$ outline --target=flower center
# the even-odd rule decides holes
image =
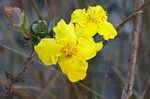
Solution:
[[[70,57],[71,56],[76,54],[77,53],[77,49],[76,45],[74,45],[67,43],[69,44],[66,44],[63,48],[62,46],[62,51],[65,55],[66,56]]]
[[[98,21],[96,15],[97,14],[90,14],[92,15],[88,15],[88,21],[92,22],[93,23],[98,23]]]
[[[88,17],[88,21],[90,21],[90,22],[98,24],[107,20],[107,16],[102,15],[104,16],[100,15],[96,15],[94,12],[93,14],[89,14]]]
[[[92,18],[90,19],[95,19],[96,17],[95,13],[94,15],[93,13],[90,17]]]

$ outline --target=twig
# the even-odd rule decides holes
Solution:
[[[45,87],[45,77],[43,72],[40,68],[37,72],[38,72],[38,76],[40,84],[40,87],[44,89]]]
[[[141,9],[142,9],[150,3],[150,0],[148,0],[144,2],[144,4],[137,8],[136,9],[136,10],[131,13],[128,17],[124,18],[120,24],[116,27],[116,30],[119,31],[124,24],[132,18],[133,18],[133,16],[137,15]]]
[[[124,33],[124,29],[123,29],[120,34],[120,41],[119,50],[120,48],[119,53],[119,60],[118,64],[116,68],[121,72],[122,71],[122,67],[124,56],[124,48],[125,42]],[[117,90],[117,99],[120,99],[121,97],[121,90],[122,88],[121,87],[122,83],[120,78],[118,76],[117,83],[118,83]],[[127,6],[126,8],[127,2],[128,1],[124,0],[122,2],[122,18],[124,18],[126,13],[126,10]]]
[[[135,11],[128,16],[129,17],[124,18],[120,24],[116,27],[116,30],[119,31],[124,25],[124,24],[134,17],[136,15],[142,12],[138,11]]]
[[[18,85],[16,86],[15,87],[15,88],[20,89],[28,89],[29,90],[41,92],[50,97],[52,97],[52,99],[57,99],[57,97],[48,90],[46,89],[43,93],[43,89],[39,87],[35,86],[26,86]],[[37,95],[36,99],[38,97]],[[27,97],[26,99],[28,99]],[[33,99],[33,98],[32,97],[32,99]]]
[[[18,76],[22,74],[24,72],[25,72],[28,66],[28,65],[30,62],[32,58],[34,52],[34,48],[33,47],[30,54],[25,61],[24,66],[21,70],[22,71],[18,72],[18,74],[16,76],[14,82],[16,80]]]
[[[15,95],[21,96],[22,98],[23,99],[32,99],[32,97],[24,92],[24,91],[21,90],[16,88],[12,88],[13,91]],[[0,77],[0,85],[6,87],[7,86],[7,82],[5,81]]]
[[[79,93],[79,89],[76,84],[71,84],[77,97],[77,99],[83,99],[83,98],[80,92]]]
[[[55,77],[52,78],[51,81],[48,82],[46,86],[41,93],[40,93],[38,98],[36,99],[42,99],[43,97],[44,95],[45,97],[45,91],[49,89],[50,90],[52,86],[55,86],[56,82],[58,79],[60,75],[60,72],[59,71],[55,71],[56,73]],[[57,98],[57,97],[56,96],[56,98]]]
[[[147,83],[145,85],[144,90],[142,94],[140,99],[144,99],[146,93],[149,87],[148,88],[150,81],[150,79],[148,79]]]
[[[11,84],[10,82],[9,87],[7,91],[7,96],[9,97],[13,97],[13,92],[14,94],[13,89],[13,83],[14,85],[17,81],[17,78],[24,72],[26,71],[28,65],[32,58],[34,51],[33,47],[32,50],[29,56],[28,58],[27,56],[27,59],[25,61],[24,67],[22,68],[20,72],[19,71],[13,79],[12,81],[11,79]]]
[[[31,0],[33,7],[36,13],[40,20],[42,20],[42,17],[39,10],[37,5],[35,1],[36,0]]]
[[[50,19],[48,21],[50,21],[51,13],[50,12],[49,3],[48,5],[48,0],[44,0],[45,2],[46,7],[48,15],[48,19]]]
[[[134,17],[136,15],[142,12],[139,10],[141,10],[146,6],[149,4],[150,4],[150,0],[146,0],[148,1],[145,1],[143,5],[142,5],[131,13],[128,17],[124,18],[121,22],[116,28],[117,31],[119,32],[119,31],[124,25],[124,24]],[[108,43],[106,40],[102,43],[105,45]]]
[[[128,69],[128,73],[126,82],[124,90],[122,94],[122,95],[121,99],[129,99],[133,92],[134,83],[136,74],[136,62],[138,49],[139,43],[139,39],[141,32],[142,16],[143,15],[139,13],[135,18],[135,25],[134,23],[135,27],[135,32],[132,33],[131,38],[131,53],[129,61]],[[141,8],[142,0],[137,0],[136,8],[138,9]]]
[[[103,99],[105,99],[107,98],[102,95],[98,93],[94,90],[79,82],[77,82],[77,84],[86,89],[88,90],[86,91],[88,91],[94,94],[94,95]]]
[[[79,0],[74,0],[75,7],[76,9],[79,8]]]

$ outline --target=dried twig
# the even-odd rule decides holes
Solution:
[[[48,0],[44,0],[46,7],[48,15],[48,18],[50,22],[51,14],[49,6]]]
[[[46,89],[43,93],[43,89],[39,87],[35,86],[28,86],[16,85],[18,86],[14,86],[18,89],[26,89],[34,91],[41,92],[50,97],[52,97],[52,99],[57,99],[57,97],[53,94],[49,92],[50,91]],[[37,99],[38,95],[36,98]],[[27,97],[26,99],[28,99]],[[32,97],[32,99],[33,99],[33,98]]]
[[[150,81],[150,80],[149,78],[146,84],[145,84],[143,93],[141,94],[141,98],[139,99],[144,99],[144,98],[149,87],[148,88]]]
[[[12,92],[13,90],[14,94],[22,97],[22,99],[32,99],[32,97],[23,91],[19,89],[12,87]],[[8,86],[7,85],[7,82],[5,81],[0,77],[0,85],[4,87]]]
[[[13,79],[9,85],[9,89],[8,87],[9,90],[7,92],[9,97],[13,97],[13,92],[12,87],[13,89],[13,84],[15,84],[17,79],[22,73],[26,71],[28,65],[32,58],[32,56],[34,52],[34,48],[32,46],[32,50],[29,56],[29,58],[28,56],[25,62],[24,66],[21,70],[21,71],[17,73],[17,74]],[[32,0],[32,4],[35,11],[40,20],[42,20],[42,17],[35,1],[36,0]]]
[[[24,72],[25,72],[28,66],[28,65],[32,59],[33,54],[34,52],[34,51],[33,47],[30,54],[25,61],[24,66],[21,70],[20,73],[19,71],[15,78],[16,81],[17,77],[19,77],[19,75],[20,75]]]
[[[120,74],[122,70],[122,66],[124,57],[124,49],[125,45],[124,47],[125,43],[125,41],[124,32],[126,31],[122,30],[119,37],[120,37],[120,41],[119,50],[120,48],[119,53],[119,61],[117,67],[117,68],[120,72]],[[117,91],[117,99],[120,99],[121,95],[121,92],[122,88],[121,87],[122,83],[120,78],[119,77],[118,75],[117,84],[118,82]],[[127,2],[128,1],[124,0],[122,2],[122,18],[124,18],[126,13],[126,9],[127,7],[126,8]]]
[[[94,90],[79,82],[77,82],[77,84],[86,89],[88,89],[86,90],[94,94],[95,96],[100,97],[103,99],[105,99],[107,98],[102,95],[98,93]]]
[[[31,0],[32,4],[33,7],[36,13],[40,20],[42,20],[42,17],[39,10],[37,5],[35,1],[36,0]]]
[[[50,91],[51,87],[55,86],[56,82],[57,81],[59,76],[60,76],[60,72],[58,71],[54,71],[57,72],[53,74],[57,74],[51,79],[52,80],[48,82],[45,88],[42,89],[44,90],[40,93],[38,98],[36,99],[42,99],[43,97],[44,95],[45,97],[45,91],[49,89]],[[57,98],[58,97],[55,98],[55,99]],[[54,98],[53,98],[53,99],[54,99]]]
[[[79,8],[79,0],[74,0],[75,7],[76,9]]]
[[[145,1],[146,2],[142,5],[139,6],[141,7],[136,8],[136,10],[131,13],[128,17],[124,18],[120,24],[116,27],[116,29],[118,32],[121,28],[121,26],[122,28],[124,24],[132,18],[139,13],[139,11],[149,4],[150,2],[150,0],[149,0]]]
[[[141,10],[146,6],[149,4],[150,4],[150,0],[146,0],[148,1],[144,1],[146,2],[138,8],[135,8],[137,9],[133,11],[128,17],[124,18],[116,28],[117,31],[119,32],[119,31],[124,25],[124,24],[134,17],[136,15],[142,12],[139,10]],[[102,43],[104,43],[105,46],[108,42],[106,40]]]
[[[26,71],[27,67],[31,60],[34,52],[34,51],[33,47],[32,50],[29,56],[29,58],[28,56],[25,62],[24,66],[21,70],[21,71],[17,73],[15,77],[13,77],[10,84],[9,85],[7,92],[7,96],[9,97],[13,97],[13,92],[14,94],[13,88],[13,84],[15,84],[16,83],[18,78],[19,78],[22,73]]]
[[[135,25],[134,23],[135,27],[135,31],[136,32],[132,33],[131,38],[131,53],[129,61],[128,69],[128,73],[126,82],[124,90],[122,94],[122,95],[121,99],[129,99],[133,92],[134,83],[136,74],[136,62],[138,49],[139,43],[139,39],[141,32],[142,16],[143,15],[139,13],[135,18]],[[138,9],[141,8],[142,2],[142,0],[137,0],[136,8]]]

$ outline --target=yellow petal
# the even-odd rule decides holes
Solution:
[[[99,26],[98,33],[103,36],[104,39],[106,40],[113,39],[117,36],[117,32],[111,23],[107,22],[105,22]]]
[[[78,37],[88,37],[86,38],[93,37],[97,32],[96,33],[97,29],[97,25],[93,23],[87,23],[86,26],[82,26],[78,24],[75,25],[75,32]]]
[[[65,57],[60,57],[60,58],[58,62],[61,69],[63,73],[67,75],[67,76],[71,82],[76,82],[82,80],[86,77],[87,67],[88,69],[88,63],[84,60],[79,59],[76,57],[75,56],[67,57],[63,56]]]
[[[71,18],[71,22],[80,24],[80,25],[85,23],[86,19],[86,13],[85,9],[77,9],[72,13]]]
[[[43,39],[42,39],[38,45],[34,46],[35,51],[38,55],[39,59],[46,65],[50,65],[55,64],[57,63],[58,57],[60,54],[58,45],[56,43],[55,39],[49,38],[45,38]]]
[[[99,5],[94,7],[90,6],[87,11],[87,15],[88,15],[90,19],[94,20],[96,22],[106,21],[107,19],[107,14],[105,10],[100,6]]]
[[[92,38],[79,38],[79,42],[77,46],[77,51],[78,49],[77,53],[77,57],[78,56],[82,58],[87,60],[93,58],[95,55],[96,57],[97,52],[101,50],[103,47],[103,43],[102,42],[96,43],[95,42]]]
[[[65,41],[73,43],[76,43],[77,38],[74,30],[74,25],[72,23],[68,24],[67,25],[63,19],[61,20],[60,20],[56,26],[56,27],[53,28],[54,32],[55,32],[55,36],[57,41]]]

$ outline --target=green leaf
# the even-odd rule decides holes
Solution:
[[[22,16],[22,28],[23,26],[25,30],[28,30],[28,26],[29,24],[26,16],[23,11]]]
[[[36,21],[32,24],[31,29],[32,32],[37,33],[46,33],[47,31],[47,25],[45,21],[43,20],[39,20],[37,21]]]
[[[40,37],[38,36],[32,35],[32,37],[30,41],[29,42],[30,45],[32,46],[37,45],[40,41]]]

